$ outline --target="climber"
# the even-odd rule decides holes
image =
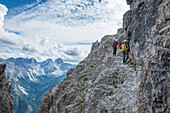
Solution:
[[[123,64],[125,65],[129,57],[128,55],[129,49],[128,45],[127,40],[124,40],[124,44],[122,45],[123,53]],[[126,56],[126,60],[125,58]]]
[[[117,47],[117,45],[119,45],[117,41],[117,39],[114,39],[116,40],[112,43],[113,51],[113,55],[116,55]]]

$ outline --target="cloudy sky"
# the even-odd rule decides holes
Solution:
[[[91,44],[97,40],[100,40],[105,35],[111,34],[115,34],[118,28],[122,27],[122,20],[123,14],[130,8],[126,4],[126,0],[24,0],[0,0],[0,7],[0,58],[19,57],[33,57],[40,61],[49,58],[55,59],[60,57],[69,62],[78,62],[88,55],[90,50]]]

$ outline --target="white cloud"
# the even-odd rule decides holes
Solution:
[[[0,4],[0,32],[4,32],[3,26],[4,24],[4,15],[6,15],[8,10],[5,6]]]
[[[7,13],[8,10],[4,5],[0,4],[0,49],[1,55],[0,57],[7,56],[4,54],[14,53],[14,51],[16,51],[21,48],[22,48],[22,44],[24,44],[23,40],[18,36],[17,35],[13,33],[9,33],[8,31],[5,31],[4,26],[4,17]]]
[[[18,32],[18,36],[13,33],[2,33],[5,35],[0,38],[9,42],[15,43],[14,47],[3,46],[3,48],[0,48],[0,52],[3,52],[4,54],[0,56],[1,57],[21,56],[22,57],[34,57],[39,60],[43,60],[50,57],[54,59],[59,57],[72,60],[77,59],[83,59],[87,54],[90,50],[90,45],[88,44],[81,45],[76,43],[87,43],[91,43],[97,40],[100,40],[104,35],[117,33],[117,28],[121,27],[122,20],[123,14],[129,8],[126,4],[126,0],[102,0],[100,4],[97,0],[66,0],[68,1],[62,0],[49,0],[49,1],[38,5],[30,10],[26,10],[21,13],[17,15],[7,15],[5,22],[5,29],[9,31]],[[3,24],[3,19],[1,19],[0,24]],[[76,44],[74,45],[69,45],[71,42]],[[6,9],[2,16],[6,13],[7,9]],[[4,43],[4,41],[0,40],[0,43]]]
[[[68,49],[64,52],[68,55],[74,56],[78,56],[82,53],[81,52],[78,48],[79,47],[73,47],[75,48],[72,47]]]
[[[25,11],[18,15],[12,16],[11,15],[9,19],[6,20],[5,28],[11,31],[20,32],[22,36],[33,37],[35,38],[36,36],[43,37],[49,37],[58,41],[62,38],[67,39],[65,40],[61,40],[61,42],[69,41],[75,41],[85,39],[92,41],[99,39],[103,36],[107,34],[112,34],[116,33],[117,28],[122,26],[120,24],[122,20],[123,14],[128,8],[126,4],[125,0],[114,1],[110,0],[103,0],[102,3],[99,3],[98,0],[94,0],[90,1],[86,0],[67,0],[64,4],[63,0],[51,0],[51,1],[39,5],[31,10]],[[73,38],[73,40],[70,40],[70,37]],[[80,37],[76,36],[79,35]]]

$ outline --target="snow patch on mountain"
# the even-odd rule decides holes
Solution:
[[[33,70],[29,70],[29,72],[27,72],[27,74],[30,80],[36,82],[38,81],[35,77],[33,72],[31,71]]]
[[[28,94],[25,90],[26,89],[21,86],[19,84],[18,87],[25,95],[29,95]]]

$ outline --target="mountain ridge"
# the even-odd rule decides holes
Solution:
[[[69,70],[67,74],[67,78],[64,79],[62,83],[52,88],[40,102],[39,113],[48,112],[64,113],[65,112],[71,113],[72,112],[76,113],[85,112],[99,112],[101,113],[106,111],[115,110],[122,112],[126,111],[130,112],[132,110],[134,113],[137,109],[135,105],[136,100],[131,98],[136,98],[138,88],[133,84],[137,84],[136,72],[134,71],[133,66],[129,67],[121,62],[122,58],[119,56],[114,56],[113,58],[112,51],[111,42],[113,41],[114,35],[110,36],[106,36],[102,39],[100,43],[98,42],[93,43],[92,50],[90,54],[73,69]],[[127,102],[130,101],[129,106],[125,107],[124,104],[120,105],[117,101]],[[119,94],[125,94],[127,100],[123,100]],[[132,93],[130,96],[126,91]],[[125,73],[129,69],[129,74]],[[131,85],[132,80],[135,82]],[[120,54],[120,50],[117,52]],[[111,106],[107,106],[108,103]]]

